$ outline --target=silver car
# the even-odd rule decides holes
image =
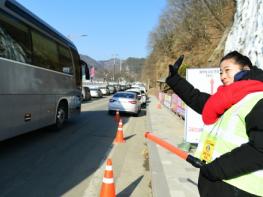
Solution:
[[[135,114],[133,115],[138,116],[141,110],[141,103],[136,93],[130,92],[118,92],[114,94],[110,100],[109,98],[108,109],[109,114],[113,114],[113,112],[118,110],[121,112],[125,112]]]

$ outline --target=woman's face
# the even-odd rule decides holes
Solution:
[[[241,71],[242,69],[242,67],[238,64],[236,63],[234,59],[225,59],[227,60],[222,61],[220,65],[220,77],[223,84],[224,85],[229,85],[233,83],[234,82],[234,78],[235,74]]]

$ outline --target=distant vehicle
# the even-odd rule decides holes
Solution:
[[[138,88],[132,88],[128,89],[124,92],[133,92],[137,93],[138,96],[142,105],[145,105],[146,103],[147,98],[146,95],[143,90],[142,90]]]
[[[105,86],[100,86],[99,88],[101,91],[103,95],[110,95],[110,91],[107,85],[103,85]]]
[[[114,85],[116,89],[116,91],[121,91],[121,86],[118,84],[114,84]]]
[[[124,84],[120,85],[120,89],[121,91],[125,91],[127,89],[126,86],[127,85],[122,85]]]
[[[91,96],[94,97],[99,98],[103,97],[103,95],[100,89],[101,88],[95,87],[91,87],[90,90]]]
[[[146,93],[147,93],[147,91],[144,85],[142,84],[135,84],[130,87],[134,88],[138,88],[142,90]]]
[[[66,120],[80,113],[81,104],[80,77],[80,62],[79,55],[76,48],[72,42],[65,37],[14,0],[0,0],[0,110],[0,140],[2,140],[43,127],[54,124],[57,128],[61,128]]]
[[[125,112],[135,114],[133,115],[138,116],[141,110],[141,104],[138,97],[136,93],[130,92],[118,92],[114,94],[110,100],[109,98],[108,109],[109,114],[113,114],[114,111],[118,110],[121,112]]]
[[[114,94],[116,91],[116,89],[114,85],[108,85],[108,86],[110,93],[110,94]]]

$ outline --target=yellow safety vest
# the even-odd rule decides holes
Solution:
[[[231,151],[232,150],[249,141],[249,139],[246,133],[245,117],[249,113],[259,100],[263,98],[263,92],[258,92],[249,94],[240,101],[227,110],[213,125],[205,125],[196,151],[195,156],[202,160],[205,159],[208,163],[220,156]],[[223,181],[240,189],[249,193],[260,196],[263,196],[263,170],[258,170],[258,171],[227,180],[223,180]]]

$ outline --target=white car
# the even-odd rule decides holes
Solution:
[[[113,112],[118,110],[121,112],[125,112],[134,114],[136,116],[140,113],[141,109],[141,104],[138,97],[136,93],[130,92],[116,92],[109,101],[108,106],[108,110],[109,114],[113,114]]]
[[[116,89],[114,85],[108,85],[108,86],[110,93],[110,94],[114,94],[116,91]]]
[[[100,98],[103,96],[101,90],[97,87],[91,87],[90,90],[91,97],[95,97]]]
[[[143,90],[142,90],[138,88],[131,88],[129,89],[128,89],[124,92],[132,92],[137,93],[138,96],[142,105],[146,105],[147,98],[146,95]]]
[[[109,95],[110,93],[110,91],[108,87],[106,86],[103,86],[99,87],[103,95]]]
[[[131,88],[138,88],[142,90],[146,93],[147,91],[144,85],[140,84],[136,84],[131,86],[133,87]]]

